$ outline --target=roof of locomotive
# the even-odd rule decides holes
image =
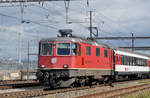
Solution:
[[[83,43],[92,45],[97,46],[98,46],[106,48],[110,48],[110,46],[105,44],[99,43],[95,41],[88,39],[81,38],[67,37],[59,37],[55,38],[44,38],[39,41],[43,42],[47,42],[51,41],[49,42],[58,41],[69,41]]]
[[[120,48],[113,46],[108,45],[97,42],[89,39],[76,37],[56,37],[54,38],[44,38],[39,41],[42,42],[47,42],[51,41],[49,42],[60,41],[66,41],[79,42],[92,45],[97,46],[98,46],[111,49],[113,50],[127,52],[132,54],[136,54],[148,57],[149,59],[150,57],[149,55],[146,55],[138,52],[134,52],[127,49]]]

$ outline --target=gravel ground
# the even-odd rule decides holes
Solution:
[[[67,92],[63,93],[58,93],[49,95],[37,97],[38,98],[70,98],[77,97],[90,94],[98,93],[106,91],[111,90],[122,88],[127,87],[138,85],[142,84],[138,82],[140,81],[132,81],[134,82],[130,82],[121,84],[115,84],[114,87],[107,86],[92,88],[84,90],[80,90]]]
[[[88,89],[82,90],[71,91],[62,93],[59,93],[48,95],[37,97],[35,98],[70,98],[82,96],[90,94],[98,93],[106,91],[111,90],[122,88],[127,87],[138,85],[145,83],[150,83],[150,78],[148,81],[148,79],[146,80],[130,81],[131,82],[121,83],[120,84],[118,83],[114,84],[114,87],[106,86],[100,87],[96,87]],[[32,87],[22,88],[14,89],[0,90],[0,93],[4,93],[15,92],[24,91],[37,89],[42,88],[40,89],[44,88],[40,86],[38,87]]]

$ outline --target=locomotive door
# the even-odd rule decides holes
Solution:
[[[84,66],[84,58],[82,56],[81,49],[81,45],[79,44],[77,44],[77,65],[79,68],[83,68]]]

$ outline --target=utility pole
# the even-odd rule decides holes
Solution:
[[[64,0],[65,7],[66,11],[66,23],[70,22],[69,21],[69,10],[70,0]]]
[[[30,60],[29,55],[29,51],[30,53],[29,49],[30,47],[29,46],[29,42],[28,40],[27,51],[28,52],[27,55],[28,60],[27,69],[27,81],[29,78],[29,71],[30,61],[29,58]]]
[[[132,51],[134,51],[134,33],[132,33]]]
[[[21,33],[18,33],[18,63],[21,64],[21,51],[22,53],[21,48],[22,44],[21,43]]]
[[[94,39],[98,37],[98,31],[97,27],[93,27],[93,11],[90,11],[90,28],[89,26],[90,34],[90,39]],[[93,30],[94,28],[94,32]],[[95,31],[96,31],[96,32],[95,33]]]
[[[92,13],[94,12],[90,11],[90,38],[92,38],[92,32],[93,34],[92,29]]]

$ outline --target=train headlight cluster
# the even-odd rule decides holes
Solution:
[[[57,58],[52,58],[51,61],[52,64],[55,64],[57,60],[55,59]]]
[[[70,66],[66,64],[62,66],[64,67],[62,68],[68,68]]]
[[[45,65],[41,65],[40,68],[45,68]]]

